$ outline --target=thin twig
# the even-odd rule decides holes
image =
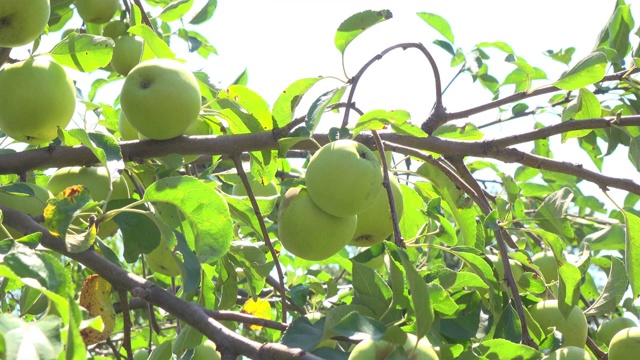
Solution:
[[[127,292],[128,291],[119,289],[117,290],[120,300],[121,308],[123,316],[123,341],[122,345],[126,351],[128,360],[133,360],[133,353],[131,345],[131,329],[133,326],[130,315]]]
[[[434,59],[424,45],[420,43],[402,43],[386,48],[367,62],[350,80],[351,87],[346,104],[352,104],[355,91],[357,84],[364,73],[372,64],[382,59],[385,55],[394,50],[399,49],[405,50],[411,48],[415,48],[421,51],[428,60],[434,73],[435,85],[436,109],[441,109],[444,114],[444,110],[442,104],[442,98],[441,81],[437,65]],[[347,106],[343,119],[342,128],[346,128],[348,124],[350,106]]]
[[[145,24],[153,30],[155,31],[155,30],[149,18],[146,13],[142,4],[140,0],[133,0],[136,5],[140,9],[143,22]]]
[[[399,226],[399,218],[394,198],[393,190],[390,182],[388,165],[387,165],[384,145],[377,131],[373,129],[371,132],[378,148],[382,166],[383,176],[383,184],[387,194],[392,217],[395,245],[402,248],[406,248]]]
[[[237,172],[241,179],[253,208],[261,229],[263,240],[271,253],[279,279],[280,286],[279,290],[282,298],[282,322],[287,324],[287,307],[286,292],[284,280],[284,275],[276,252],[270,239],[268,230],[264,222],[264,220],[247,176],[243,168],[242,162],[239,155],[235,154],[231,156],[236,168]]]

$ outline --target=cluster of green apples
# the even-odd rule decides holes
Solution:
[[[393,233],[393,224],[387,196],[383,183],[382,168],[377,156],[364,145],[352,140],[339,140],[325,145],[315,153],[309,162],[305,177],[306,188],[291,188],[285,193],[278,212],[278,231],[279,239],[284,247],[293,254],[304,259],[317,261],[326,259],[339,251],[347,245],[362,246],[371,246],[381,242]],[[392,176],[391,182],[397,212],[400,217],[403,210],[402,195],[399,184]]]

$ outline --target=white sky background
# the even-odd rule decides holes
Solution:
[[[555,51],[572,46],[576,48],[572,64],[589,54],[593,49],[599,34],[614,9],[615,1],[569,0],[512,1],[506,0],[477,1],[465,0],[413,1],[339,0],[310,1],[300,0],[220,0],[212,21],[201,30],[218,50],[219,55],[206,61],[204,69],[223,84],[228,84],[247,66],[249,75],[248,87],[261,94],[271,105],[288,85],[297,79],[321,75],[343,77],[340,54],[334,44],[335,31],[342,21],[358,11],[391,9],[394,18],[367,30],[347,47],[345,63],[349,76],[354,75],[364,63],[387,47],[401,42],[422,42],[436,58],[444,88],[459,69],[449,67],[451,56],[431,41],[444,38],[417,16],[416,12],[430,12],[444,17],[450,23],[455,39],[455,45],[467,52],[478,42],[503,41],[511,46],[517,55],[546,72],[550,82],[558,78],[567,67],[546,57],[543,52],[550,49]],[[427,117],[434,102],[434,89],[432,72],[425,58],[415,48],[405,51],[397,50],[370,67],[360,82],[355,94],[355,102],[364,112],[375,109],[403,109],[410,112],[415,123],[419,124]],[[459,111],[491,101],[492,94],[463,73],[444,95],[444,103],[449,111]],[[627,158],[627,147],[620,147],[610,159],[605,159],[603,173],[615,176],[631,177],[639,183],[640,177]],[[562,146],[557,135],[550,143],[556,159],[583,163],[588,169],[598,170],[576,145],[575,138]],[[532,129],[533,119],[529,117],[485,129],[486,139]],[[500,81],[515,67],[502,62],[506,54],[498,50],[486,49],[492,58],[489,63],[489,72]],[[323,80],[298,108],[305,111],[316,96],[339,85],[336,80]],[[478,125],[497,119],[498,111],[492,110],[458,122],[470,121]],[[640,18],[640,1],[629,1],[637,28]],[[324,126],[339,126],[342,116],[327,115]],[[559,122],[559,117],[544,115],[535,118],[548,124]],[[545,104],[551,94],[532,98],[530,104]],[[586,186],[584,190],[603,199],[597,187]],[[622,201],[625,192],[613,191],[615,201]],[[513,87],[503,89],[502,97],[510,95]],[[533,144],[525,144],[521,149],[530,150]],[[544,85],[547,81],[538,81],[533,87]],[[352,123],[357,119],[354,113],[351,118]]]

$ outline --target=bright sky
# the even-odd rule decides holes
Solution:
[[[467,52],[478,42],[504,41],[532,65],[546,70],[550,83],[568,68],[542,54],[550,49],[555,51],[572,46],[577,49],[573,57],[574,63],[592,51],[599,34],[614,9],[615,1],[567,0],[512,1],[508,0],[475,1],[463,0],[416,1],[342,0],[308,1],[292,0],[220,0],[213,19],[203,32],[219,51],[219,56],[209,59],[203,68],[224,85],[234,79],[246,66],[249,70],[249,86],[272,104],[284,88],[297,79],[321,75],[343,77],[340,55],[334,44],[335,30],[344,19],[359,11],[390,9],[395,17],[370,29],[348,46],[345,62],[349,76],[354,75],[366,61],[387,47],[401,42],[420,42],[426,45],[436,59],[444,86],[455,75],[457,68],[449,68],[450,55],[431,42],[443,37],[416,16],[416,12],[430,12],[444,17],[451,25],[456,45]],[[399,51],[389,55],[370,68],[359,84],[355,97],[356,104],[365,111],[376,109],[405,109],[419,125],[427,116],[434,101],[433,77],[427,62],[417,50]],[[472,83],[468,74],[457,79],[443,98],[449,111],[458,111],[491,101],[491,93]],[[626,148],[620,148],[614,156],[616,161],[606,161],[603,172],[633,178],[640,182],[640,177],[627,159]],[[531,119],[514,121],[511,125],[495,126],[484,131],[488,138],[533,128]],[[491,74],[501,80],[514,68],[502,62],[506,54],[489,48]],[[576,146],[555,147],[554,155],[557,159],[583,162],[587,168],[596,169],[588,158],[576,159]],[[498,111],[489,111],[466,120],[479,125],[495,119]],[[324,80],[312,94],[318,95],[337,86],[338,81]],[[640,3],[631,6],[636,23],[640,22]],[[560,118],[542,115],[538,120],[554,123]],[[299,107],[304,110],[314,98],[311,94]],[[546,102],[549,94],[533,99],[539,104]],[[600,191],[594,186],[588,190],[600,198]],[[342,117],[331,120],[330,126],[336,126]],[[614,192],[615,198],[621,201],[624,194]],[[551,144],[559,145],[559,136]],[[528,144],[522,148],[528,150],[533,146]]]

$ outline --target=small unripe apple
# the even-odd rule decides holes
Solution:
[[[558,280],[558,268],[557,261],[555,257],[551,251],[546,251],[544,252],[537,253],[532,256],[532,262],[540,268],[540,271],[544,277],[546,283],[549,284],[554,282]]]
[[[87,188],[92,199],[96,201],[103,201],[107,199],[109,185],[111,181],[105,167],[83,167],[76,166],[58,169],[50,178],[47,187],[55,196],[68,187],[74,185],[83,185]],[[130,193],[129,188],[124,178],[122,176],[112,183],[113,189],[109,200],[129,198]],[[117,231],[118,227],[114,220],[109,220],[100,224],[98,231],[98,236],[104,238],[111,236]]]
[[[2,0],[0,3],[0,47],[12,48],[28,44],[35,40],[44,31],[50,16],[50,4],[49,0]]]
[[[110,180],[107,170],[103,167],[88,167],[73,166],[58,169],[50,178],[47,187],[55,196],[68,187],[74,185],[84,185],[88,190],[93,200],[98,201],[103,201],[107,199]],[[129,197],[129,189],[123,177],[119,177],[113,184],[113,190],[110,199],[124,199]]]
[[[612,338],[609,344],[609,360],[623,360],[636,359],[640,353],[640,327],[631,327],[620,331]]]
[[[108,21],[112,19],[118,9],[119,4],[119,0],[76,0],[76,7],[80,16],[85,22],[101,24],[107,23]]]
[[[144,47],[144,42],[142,38],[138,36],[128,35],[123,35],[114,40],[115,44],[111,61],[111,65],[114,70],[121,75],[126,76],[134,67],[140,63]]]
[[[149,350],[145,349],[138,349],[140,350],[135,351],[133,355],[133,360],[147,360],[148,358],[150,353]]]
[[[139,134],[137,130],[132,126],[126,118],[122,110],[119,115],[118,122],[118,128],[120,135],[121,140],[126,141],[139,140]]]
[[[491,254],[487,256],[492,262],[496,270],[498,277],[499,282],[504,282],[504,268],[502,258],[495,255]],[[513,259],[509,259],[509,263],[511,268],[514,279],[517,282],[524,273],[524,269],[521,264],[517,261]]]
[[[207,339],[204,343],[199,345],[194,348],[194,353],[191,360],[220,360],[221,358],[220,354],[216,351],[217,347],[213,341]]]
[[[64,129],[69,123],[75,111],[76,97],[75,85],[61,66],[50,60],[39,58],[31,58],[25,61],[5,66],[0,73],[0,128],[10,137],[16,140],[36,145],[48,142],[56,138],[58,128]],[[28,105],[24,102],[28,98]]]
[[[357,220],[356,215],[349,217],[337,217],[325,212],[314,203],[305,189],[299,188],[291,188],[285,193],[278,212],[278,231],[279,239],[285,249],[294,255],[304,259],[317,261],[326,259],[341,250],[351,239],[356,227]]]
[[[189,136],[198,136],[211,135],[211,128],[208,123],[203,120],[197,119],[185,130],[184,135]],[[183,155],[185,165],[194,161],[200,157],[200,155]]]
[[[573,346],[566,346],[568,347],[563,347],[552,352],[547,356],[544,357],[543,360],[595,360],[593,356],[587,351],[582,348],[577,347]]]
[[[529,309],[529,311],[534,320],[538,323],[544,334],[550,334],[553,327],[564,336],[564,341],[563,346],[575,346],[580,348],[584,348],[587,339],[588,325],[586,318],[580,308],[575,305],[566,319],[559,310],[557,300],[546,300],[538,303]]]
[[[390,354],[395,350],[396,346],[392,343],[385,341],[375,341],[371,339],[367,339],[362,341],[354,347],[348,359],[351,360],[379,360],[387,359]],[[407,355],[409,360],[439,360],[438,355],[427,339],[423,338],[418,342],[418,346],[416,348],[417,337],[412,334],[407,334],[407,339],[403,347]]]
[[[0,189],[6,189],[12,192],[0,191],[0,204],[4,205],[32,216],[37,216],[42,215],[49,199],[53,197],[52,193],[45,188],[36,184],[30,183],[23,182],[13,184],[8,187],[0,187]],[[11,227],[7,227],[7,229],[13,238],[23,237],[21,233]],[[15,186],[26,187],[23,191]],[[27,192],[34,194],[27,197]]]
[[[346,217],[356,215],[371,206],[383,192],[381,187],[382,179],[381,165],[375,154],[364,145],[355,141],[346,139],[332,142],[324,146],[314,154],[309,163],[306,173],[306,185],[310,196],[319,208],[332,215],[340,217]]]
[[[622,330],[627,328],[636,327],[637,325],[635,321],[629,318],[625,317],[617,317],[602,323],[597,330],[596,334],[596,338],[604,343],[608,345],[615,334]]]
[[[127,35],[127,29],[129,28],[128,24],[121,20],[116,20],[108,22],[103,28],[102,33],[103,36],[112,38],[114,40],[123,35]]]
[[[195,76],[177,61],[168,59],[155,59],[140,63],[130,71],[125,80],[121,93],[121,106],[128,121],[139,133],[148,138],[158,140],[164,140],[183,135],[188,128],[195,122],[199,114],[201,105],[201,97],[199,85]]]
[[[356,246],[372,246],[381,242],[393,233],[393,221],[386,189],[381,185],[382,189],[380,194],[373,204],[357,215],[358,220],[355,233],[349,245]],[[404,203],[400,186],[394,176],[390,176],[389,179],[393,194],[396,211],[399,221],[403,213]]]

